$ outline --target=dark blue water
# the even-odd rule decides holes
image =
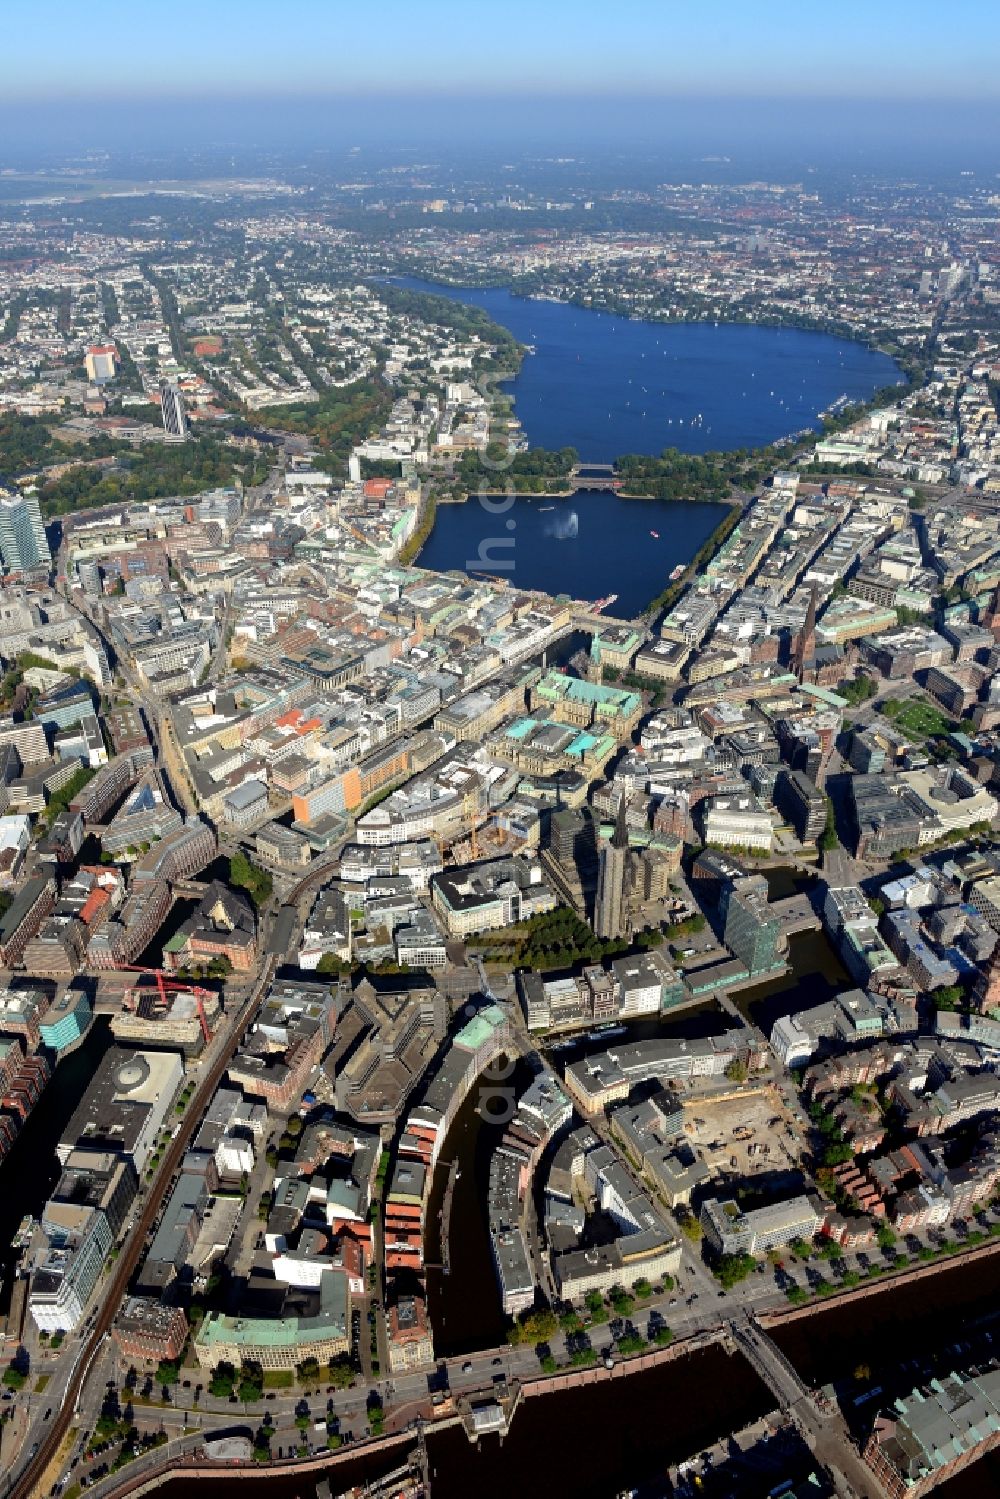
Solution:
[[[858,343],[808,331],[739,324],[669,324],[641,322],[560,303],[522,299],[503,289],[454,288],[403,276],[395,283],[480,307],[536,352],[526,355],[519,373],[509,385],[517,413],[531,445],[552,449],[571,445],[588,462],[611,461],[625,453],[655,454],[670,446],[691,453],[759,447],[819,424],[819,414],[841,396],[866,400],[876,389],[901,379],[893,360]]]
[[[675,564],[687,563],[728,512],[725,507],[706,503],[622,498],[608,491],[581,491],[561,500],[548,497],[490,498],[486,504],[473,495],[466,503],[438,505],[434,528],[419,557],[419,566],[442,571],[484,572],[508,579],[513,586],[593,601],[615,591],[619,596],[606,612],[620,617],[633,618],[666,586]]]
[[[5,1305],[13,1283],[10,1274],[16,1256],[9,1246],[24,1215],[39,1216],[60,1175],[56,1146],[77,1105],[113,1040],[107,1018],[97,1016],[81,1046],[59,1061],[52,1078],[35,1108],[30,1114],[0,1168],[0,1272],[7,1283],[0,1297],[0,1303]]]

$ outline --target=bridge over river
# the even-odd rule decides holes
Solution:
[[[745,1311],[728,1321],[727,1331],[733,1343],[769,1387],[781,1408],[790,1418],[816,1459],[826,1470],[840,1499],[885,1499],[881,1485],[862,1459],[851,1439],[846,1425],[837,1408],[822,1406],[791,1363],[751,1314]]]

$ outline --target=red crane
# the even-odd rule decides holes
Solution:
[[[166,1002],[167,992],[185,992],[194,995],[204,1040],[207,1046],[211,1040],[211,1034],[204,1008],[204,999],[211,997],[211,992],[193,983],[168,976],[163,970],[132,965],[122,965],[121,971],[153,976],[161,1001]]]

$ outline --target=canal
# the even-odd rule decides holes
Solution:
[[[474,1448],[459,1428],[428,1434],[432,1499],[507,1498],[511,1493],[544,1494],[550,1499],[607,1499],[639,1484],[661,1494],[666,1468],[703,1450],[721,1435],[737,1430],[773,1408],[771,1396],[744,1361],[714,1346],[624,1380],[576,1389],[522,1402],[505,1441],[486,1439]],[[771,1334],[810,1383],[849,1382],[858,1364],[868,1364],[874,1377],[883,1358],[890,1369],[909,1359],[940,1361],[970,1326],[996,1307],[1000,1281],[1000,1254],[968,1264],[958,1263],[905,1287],[888,1287],[851,1304],[819,1310]],[[945,1499],[975,1499],[1000,1492],[1000,1454],[994,1453],[936,1491]],[[359,1458],[330,1472],[336,1492],[400,1465],[401,1456]],[[314,1499],[314,1480],[279,1474],[260,1486],[267,1499]],[[165,1499],[205,1496],[208,1484],[179,1478],[162,1486]],[[234,1476],[211,1482],[213,1499],[237,1499]]]
[[[429,1436],[428,1449],[432,1499],[507,1499],[515,1492],[552,1499],[608,1499],[637,1485],[664,1481],[668,1467],[765,1414],[774,1405],[770,1394],[747,1363],[715,1346],[628,1378],[522,1401],[504,1442],[492,1437],[473,1446],[459,1427]]]
[[[60,1170],[55,1150],[63,1131],[113,1040],[107,1018],[97,1016],[81,1045],[57,1064],[53,1076],[35,1108],[29,1115],[9,1154],[0,1166],[0,1252],[4,1279],[3,1306],[7,1306],[16,1254],[9,1246],[25,1214],[38,1217],[58,1179]]]
[[[813,1313],[770,1331],[772,1337],[810,1384],[836,1384],[847,1419],[862,1436],[868,1432],[875,1411],[933,1375],[943,1375],[1000,1353],[998,1298],[1000,1291],[1000,1252],[966,1262],[959,1261],[898,1288],[887,1287],[871,1295]],[[934,1491],[945,1499],[975,1499],[1000,1493],[1000,1452],[994,1452]],[[853,1388],[882,1387],[884,1397],[866,1405],[861,1414],[854,1415]],[[984,1331],[976,1327],[987,1317],[991,1325]],[[856,1370],[868,1375],[860,1385],[855,1376]]]
[[[454,1185],[447,1229],[449,1273],[440,1268],[427,1269],[428,1304],[437,1355],[452,1356],[505,1342],[507,1322],[501,1307],[489,1238],[486,1200],[491,1157],[501,1140],[504,1127],[480,1116],[478,1106],[482,1090],[476,1085],[464,1103],[446,1140],[435,1173],[428,1205],[426,1258],[429,1268],[443,1265],[442,1225],[440,1221],[451,1164],[457,1161],[459,1173]],[[518,1062],[508,1081],[518,1095],[526,1088],[533,1074],[526,1063]]]
[[[796,1011],[821,1004],[847,988],[855,987],[854,982],[840,961],[825,933],[821,930],[796,934],[789,939],[788,958],[789,970],[780,976],[739,991],[733,997],[741,1013],[768,1036],[776,1021]]]
[[[487,1198],[490,1158],[502,1138],[503,1127],[481,1117],[477,1108],[480,1092],[477,1086],[463,1105],[445,1142],[431,1188],[427,1213],[426,1246],[428,1303],[437,1354],[451,1357],[502,1343],[506,1339],[507,1321],[501,1309],[488,1231]],[[709,1001],[668,1019],[643,1021],[627,1027],[630,1041],[669,1036],[688,1040],[721,1033],[732,1023],[720,1008]],[[563,1043],[554,1059],[560,1073],[565,1063],[587,1052],[605,1048],[614,1039],[589,1040],[585,1036]],[[435,1267],[443,1265],[440,1219],[452,1162],[458,1163],[459,1174],[453,1189],[448,1225],[449,1273]],[[519,1062],[511,1075],[510,1084],[519,1097],[534,1076],[527,1063]]]

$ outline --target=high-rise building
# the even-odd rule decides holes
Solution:
[[[582,916],[589,915],[597,880],[597,854],[594,824],[588,809],[562,808],[552,812],[549,821],[546,845],[542,855],[543,866],[558,894]]]
[[[26,572],[49,567],[51,555],[37,498],[33,495],[17,495],[0,493],[0,552],[5,568],[10,572]]]
[[[781,960],[778,951],[781,934],[780,921],[769,912],[767,881],[761,876],[749,876],[738,880],[723,889],[720,911],[724,922],[723,937],[727,946],[747,967],[751,974],[766,973],[780,966]]]
[[[801,843],[814,842],[825,829],[827,817],[827,797],[804,771],[796,769],[785,773],[776,784],[776,798],[781,811],[795,829],[796,835]]]
[[[626,919],[624,893],[629,844],[626,820],[627,798],[623,792],[619,800],[615,829],[611,839],[601,846],[594,920],[595,933],[599,938],[615,940],[625,935]]]
[[[160,387],[163,427],[169,441],[185,441],[188,435],[188,424],[182,395],[177,386],[167,381],[162,381]]]

